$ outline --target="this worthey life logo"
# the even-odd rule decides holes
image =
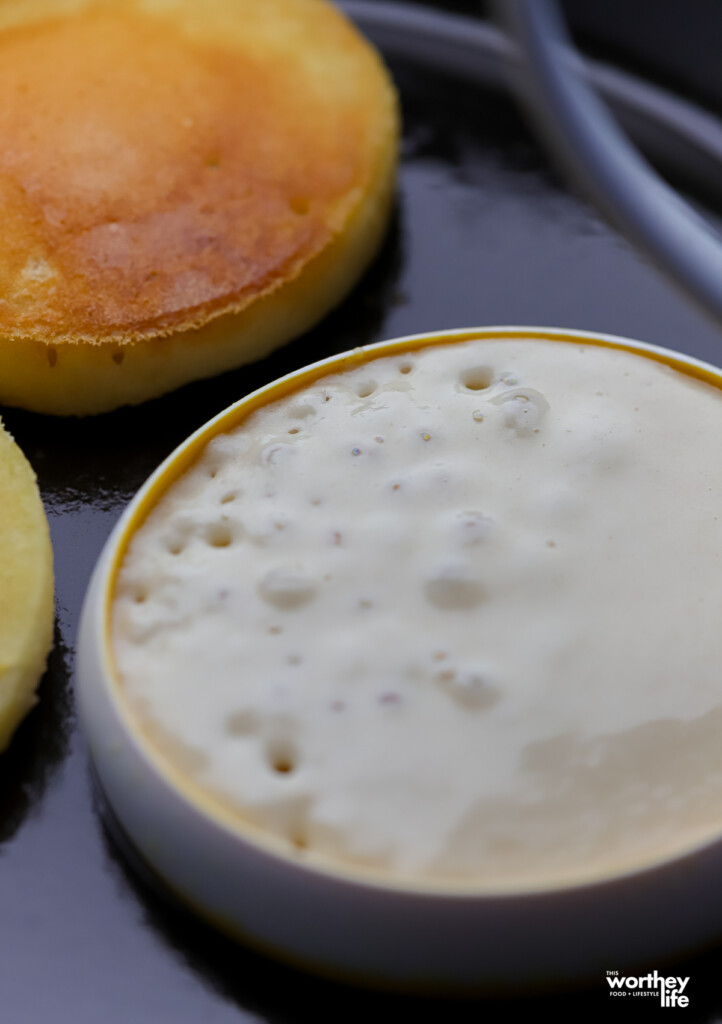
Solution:
[[[610,988],[610,996],[625,997],[631,996],[638,997],[643,996],[647,997],[658,996],[663,1007],[687,1007],[689,1003],[689,996],[684,992],[690,979],[674,976],[663,976],[655,970],[647,975],[639,976],[621,976],[618,971],[606,971],[606,980]]]

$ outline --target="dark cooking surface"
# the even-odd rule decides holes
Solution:
[[[86,752],[77,724],[72,693],[75,637],[84,590],[96,557],[120,511],[152,469],[198,425],[248,391],[306,362],[364,343],[418,331],[486,324],[539,324],[621,333],[722,363],[722,333],[702,319],[589,210],[563,188],[512,109],[502,98],[395,67],[404,100],[406,129],[397,219],[380,259],[351,298],[319,328],[261,364],[183,390],[145,406],[83,421],[60,421],[5,409],[2,416],[36,468],[50,519],[56,556],[57,612],[56,646],[37,707],[0,763],[0,1020],[5,1024],[149,1024],[247,1021],[352,1023],[370,1018],[453,1022],[529,1018],[544,1010],[561,1020],[647,1019],[661,1010],[656,1000],[610,999],[600,971],[599,986],[580,995],[540,998],[521,1003],[433,1003],[364,993],[299,975],[223,940],[159,899],[131,874],[106,837],[93,804]],[[722,994],[714,979],[722,964],[722,948],[697,959],[659,969],[689,977],[690,1007],[675,1011],[696,1024],[722,1018]]]

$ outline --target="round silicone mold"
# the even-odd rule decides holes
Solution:
[[[332,975],[381,987],[460,992],[536,989],[601,978],[610,965],[653,964],[711,941],[722,931],[722,895],[716,883],[722,868],[722,835],[715,834],[706,842],[650,861],[642,869],[605,876],[588,883],[507,891],[486,879],[483,884],[436,884],[383,877],[341,864],[324,866],[294,856],[280,840],[239,819],[194,788],[178,771],[170,768],[140,731],[118,682],[110,637],[110,616],[115,578],[131,537],[163,493],[193,463],[209,439],[237,425],[253,411],[317,379],[380,357],[476,338],[537,338],[618,348],[645,356],[722,389],[722,371],[689,357],[627,339],[578,331],[522,327],[494,327],[406,337],[338,355],[297,371],[253,393],[214,418],[183,443],[148,480],[120,519],[96,567],[85,601],[79,637],[78,668],[80,710],[99,782],[119,823],[141,860],[186,904],[228,934],[293,963]]]

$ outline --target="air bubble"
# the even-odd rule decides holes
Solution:
[[[280,568],[269,571],[259,584],[258,589],[260,595],[266,602],[279,609],[288,610],[298,607],[312,600],[316,595],[316,588],[313,582],[305,574],[295,569]]]
[[[245,736],[254,734],[258,728],[258,716],[253,710],[246,709],[234,712],[228,715],[225,720],[225,730],[228,735],[234,736]]]
[[[365,381],[358,386],[357,391],[358,397],[363,398],[370,397],[376,390],[378,385],[373,381]]]
[[[484,591],[480,583],[468,575],[466,571],[462,569],[453,568],[444,571],[434,578],[427,581],[424,587],[425,594],[428,601],[437,608],[450,611],[471,609],[479,605],[484,600]]]
[[[230,546],[233,540],[231,528],[224,524],[213,524],[208,528],[206,536],[207,543],[211,546],[217,548],[222,548]]]
[[[404,375],[407,375],[411,373],[413,369],[413,363],[409,362],[405,362],[399,365],[399,372]]]
[[[288,775],[296,771],[298,758],[295,746],[289,738],[275,737],[267,743],[266,754],[270,767],[278,774]]]
[[[494,375],[492,369],[487,366],[479,366],[470,368],[463,372],[460,377],[461,382],[467,390],[476,391],[486,390],[490,387],[494,379]]]
[[[292,451],[290,442],[287,444],[272,444],[265,448],[261,454],[260,459],[262,465],[273,465],[277,464],[278,458],[284,451]]]
[[[512,430],[519,436],[529,436],[533,433],[538,432],[538,427],[549,409],[549,404],[544,396],[533,388],[513,388],[493,397],[490,402],[501,408],[503,425]]]

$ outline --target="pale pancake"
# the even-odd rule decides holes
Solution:
[[[35,702],[35,688],[44,670],[47,655],[51,645],[53,621],[53,568],[48,526],[39,494],[35,474],[20,450],[0,422],[0,578],[0,752],[6,747],[17,725]]]

